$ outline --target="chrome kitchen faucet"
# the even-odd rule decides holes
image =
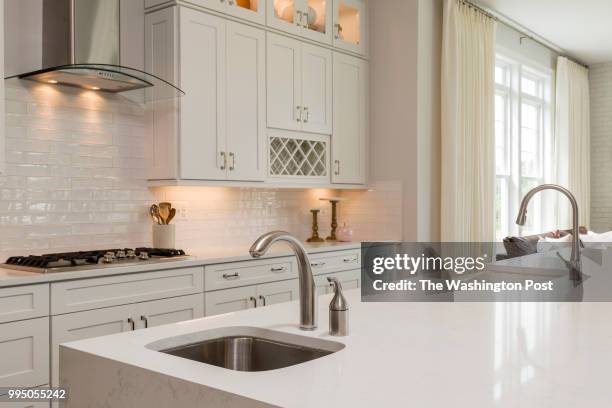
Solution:
[[[316,288],[310,264],[306,250],[300,241],[289,233],[281,231],[273,231],[265,234],[258,238],[252,246],[249,252],[253,258],[259,258],[263,256],[275,242],[282,241],[289,244],[296,256],[298,263],[300,302],[300,328],[303,330],[313,330],[317,328],[317,317]]]

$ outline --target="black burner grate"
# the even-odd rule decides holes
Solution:
[[[26,267],[37,268],[70,267],[74,266],[98,264],[107,252],[116,253],[119,251],[129,252],[129,248],[123,249],[114,249],[87,251],[24,256],[15,256],[7,259],[6,264]],[[183,250],[171,249],[149,248],[138,248],[134,250],[137,256],[142,252],[147,252],[150,257],[174,257],[186,255]]]

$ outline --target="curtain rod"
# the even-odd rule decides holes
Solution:
[[[528,29],[515,21],[499,13],[485,7],[473,3],[467,0],[456,0],[459,2],[482,13],[496,21],[508,27],[522,35],[521,40],[527,38],[538,44],[575,63],[583,67],[589,69],[588,65],[566,54],[563,49],[536,34],[532,32]]]

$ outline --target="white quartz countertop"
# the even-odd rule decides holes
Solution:
[[[612,305],[605,303],[361,303],[358,290],[346,293],[350,306],[350,333],[348,337],[334,338],[327,334],[329,296],[319,298],[319,328],[311,333],[297,329],[298,303],[289,303],[77,342],[66,345],[68,351],[77,350],[140,368],[276,406],[300,408],[325,407],[367,408],[376,407],[468,407],[472,408],[509,407],[609,407],[612,396],[608,379],[612,360]],[[232,371],[160,353],[146,348],[147,343],[206,330],[232,326],[251,326],[342,342],[347,346],[337,353],[299,365],[273,371],[254,373]]]
[[[0,287],[14,286],[99,277],[180,268],[192,267],[250,260],[254,259],[249,254],[249,246],[239,246],[235,247],[226,247],[210,248],[190,251],[191,258],[180,260],[167,260],[162,262],[121,266],[104,266],[97,269],[48,273],[39,273],[8,269],[0,267]],[[313,254],[325,252],[355,249],[362,247],[360,242],[345,243],[341,242],[325,242],[318,244],[304,243],[309,254]],[[284,257],[293,255],[288,246],[279,241],[264,258]]]

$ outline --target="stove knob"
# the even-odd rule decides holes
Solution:
[[[116,257],[118,259],[125,259],[126,257],[126,252],[123,250],[119,250],[118,252],[117,250]]]
[[[106,263],[113,263],[115,260],[115,254],[111,252],[107,252],[103,257],[103,262]]]
[[[144,252],[140,252],[139,257],[140,260],[147,260],[149,259],[149,255],[148,253],[143,251]]]
[[[134,250],[128,250],[126,254],[126,257],[131,259],[136,258],[136,254]]]

